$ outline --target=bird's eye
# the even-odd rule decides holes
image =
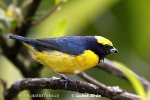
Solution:
[[[104,49],[107,54],[109,53],[110,46],[107,44],[105,46],[104,44]]]

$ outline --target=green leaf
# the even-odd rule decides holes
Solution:
[[[147,91],[147,94],[148,100],[150,99],[150,86]]]
[[[61,20],[59,24],[58,22],[58,24],[55,30],[54,29],[54,34],[57,36],[61,36],[65,35],[66,30],[68,25],[67,20],[63,19],[65,20]]]
[[[4,8],[6,8],[6,4],[5,4],[4,0],[0,0],[0,6]]]
[[[61,35],[62,37],[62,34],[54,34],[59,26],[58,26],[60,22],[61,21],[65,19],[67,23],[67,26],[65,30],[65,34],[64,32],[63,35],[74,35],[72,34],[77,33],[82,29],[88,25],[90,21],[95,19],[96,16],[98,16],[103,13],[106,9],[110,8],[113,4],[117,3],[118,0],[72,0],[68,1],[60,7],[62,8],[58,10],[57,10],[50,16],[42,22],[33,28],[32,29],[30,32],[31,33],[30,36],[33,37],[46,37],[57,36]]]
[[[4,80],[7,84],[7,87],[9,87],[15,82],[18,80],[22,79],[23,77],[20,72],[15,66],[15,65],[12,64],[5,56],[1,55],[0,56],[0,79]]]
[[[62,0],[55,0],[55,2],[56,6],[57,4],[61,3]]]
[[[4,25],[3,27],[2,23],[0,23],[0,35],[1,37],[4,30]]]
[[[145,89],[144,91],[144,87],[139,80],[135,73],[130,70],[124,65],[118,62],[113,62],[117,67],[117,68],[121,70],[130,82],[135,90],[137,94],[141,96],[141,100],[146,100],[147,95],[146,94]]]

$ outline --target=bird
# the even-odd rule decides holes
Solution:
[[[22,36],[11,34],[9,36],[10,39],[18,40],[16,41],[23,42],[31,52],[33,56],[34,59],[39,62],[46,67],[52,71],[56,73],[65,74],[76,74],[80,72],[82,72],[95,66],[103,61],[106,56],[111,53],[118,53],[118,50],[115,48],[110,40],[101,36],[65,36],[61,37],[43,38],[27,38]]]

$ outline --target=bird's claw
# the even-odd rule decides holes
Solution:
[[[67,76],[63,74],[57,73],[57,76],[58,74],[61,78],[62,79],[66,81],[65,84],[65,89],[67,89],[67,84],[68,86],[69,81],[71,81]]]

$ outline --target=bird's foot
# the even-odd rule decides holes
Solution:
[[[58,73],[56,74],[62,78],[60,79],[69,80],[70,80],[67,76],[63,74]]]
[[[66,75],[58,73],[56,74],[58,75],[62,78],[61,79],[65,80],[65,88],[66,90],[69,82],[70,81],[72,80],[70,79],[66,76]]]

